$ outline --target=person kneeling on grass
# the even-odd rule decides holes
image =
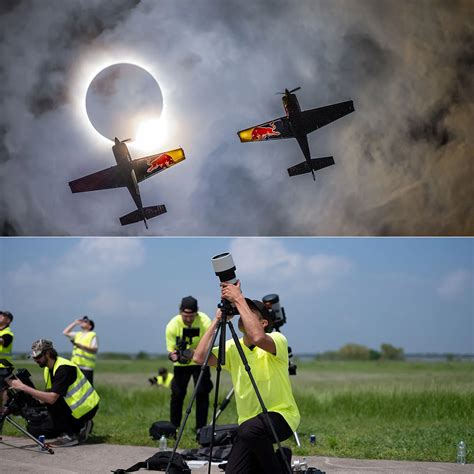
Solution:
[[[43,338],[33,343],[30,357],[44,370],[45,391],[38,390],[24,384],[18,379],[8,380],[9,386],[16,390],[21,390],[47,405],[50,417],[39,425],[28,426],[28,431],[34,436],[44,435],[48,438],[58,437],[51,445],[60,447],[73,446],[86,441],[92,429],[92,420],[98,409],[100,399],[98,394],[77,366],[68,360],[58,356],[52,342]]]
[[[288,344],[284,335],[279,332],[270,333],[272,320],[270,314],[262,302],[245,298],[240,289],[240,281],[235,285],[221,283],[221,294],[222,298],[235,305],[240,315],[238,326],[244,337],[239,341],[280,442],[288,439],[297,428],[300,421],[300,414],[292,393],[288,369]],[[286,471],[280,462],[273,448],[274,438],[245,368],[233,340],[227,340],[225,348],[225,364],[221,367],[230,372],[234,388],[239,428],[229,456],[226,473],[231,474],[246,474],[253,473],[278,474]],[[211,325],[202,338],[194,354],[194,359],[197,364],[203,364],[218,323],[222,316],[220,308]],[[218,348],[213,348],[208,361],[209,365],[216,367]]]

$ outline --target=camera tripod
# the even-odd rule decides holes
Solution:
[[[50,446],[48,443],[43,442],[36,438],[25,430],[22,426],[17,423],[8,415],[2,415],[0,418],[0,442],[2,439],[1,432],[3,428],[4,419],[15,427],[22,433],[26,436],[33,441],[45,451],[46,451],[50,454],[54,454],[54,450]]]
[[[257,386],[246,357],[244,353],[239,340],[229,316],[236,315],[229,301],[223,299],[219,305],[222,313],[215,332],[206,354],[205,359],[201,367],[201,371],[197,381],[189,404],[186,410],[184,420],[180,428],[170,459],[166,468],[166,473],[168,473],[173,458],[175,454],[184,431],[187,420],[191,412],[192,406],[196,398],[197,392],[201,382],[216,340],[219,334],[219,341],[216,371],[216,381],[212,425],[212,433],[211,442],[209,447],[210,451],[208,465],[208,474],[210,474],[215,432],[216,414],[218,402],[220,378],[222,367],[225,363],[226,325],[230,330],[241,360],[246,370],[269,427],[276,442],[287,472],[291,474],[292,471],[285,456],[283,454],[281,444],[265,405]]]

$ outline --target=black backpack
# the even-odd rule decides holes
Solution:
[[[167,438],[169,437],[176,438],[176,428],[171,422],[167,421],[158,421],[153,423],[149,429],[149,433],[153,440],[159,440],[163,434]]]
[[[135,464],[127,469],[118,469],[111,472],[117,474],[124,474],[124,473],[137,471],[142,468],[149,470],[162,471],[166,471],[166,468],[172,455],[172,451],[163,451],[155,454],[146,460]],[[191,474],[191,470],[180,453],[175,453],[170,464],[169,474]]]
[[[216,425],[215,428],[214,446],[220,446],[232,444],[234,440],[237,433],[238,428],[238,424],[229,424],[225,425]],[[201,428],[199,432],[198,439],[199,444],[203,447],[210,446],[212,437],[212,425],[208,425]]]

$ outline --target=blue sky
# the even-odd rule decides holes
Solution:
[[[71,346],[61,332],[76,317],[86,314],[95,321],[102,351],[115,351],[165,353],[164,328],[169,319],[176,314],[182,296],[193,295],[198,299],[200,309],[213,317],[219,297],[219,287],[210,262],[212,256],[227,251],[232,253],[245,295],[260,299],[268,293],[278,293],[289,320],[282,328],[295,354],[335,350],[350,341],[378,349],[382,343],[390,343],[409,352],[443,352],[474,353],[473,321],[474,317],[474,240],[461,238],[105,238],[4,238],[0,239],[1,275],[0,286],[2,307],[14,313],[15,351],[27,351],[33,340],[42,337],[52,339],[59,350],[68,350]]]

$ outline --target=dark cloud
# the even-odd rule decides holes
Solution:
[[[139,4],[140,0],[116,0],[112,5],[108,4],[84,5],[71,3],[67,16],[63,18],[64,22],[57,28],[52,29],[47,42],[47,52],[46,57],[39,67],[37,73],[37,79],[32,87],[28,97],[29,109],[36,117],[54,109],[67,100],[69,83],[68,71],[75,59],[75,55],[57,54],[58,51],[74,53],[100,36],[103,32],[114,28],[122,22],[130,14],[130,10],[134,8]],[[50,2],[51,5],[58,2]]]
[[[473,12],[472,2],[366,0],[358,2],[278,1],[239,2],[218,0],[141,2],[132,1],[72,0],[65,2],[21,2],[0,16],[2,68],[0,72],[0,98],[4,112],[0,120],[0,178],[2,182],[2,219],[21,235],[222,235],[465,235],[474,233],[472,171],[473,61],[474,31],[466,20]],[[140,184],[144,204],[165,203],[169,213],[151,221],[148,234],[141,225],[119,227],[117,217],[131,211],[133,204],[125,189],[71,196],[67,181],[113,164],[110,148],[99,146],[78,121],[71,98],[73,84],[83,62],[110,51],[132,51],[149,62],[161,86],[173,131],[165,145],[169,149],[183,145],[188,159],[164,174]],[[334,155],[336,165],[317,173],[316,184],[309,175],[289,178],[285,169],[304,160],[295,140],[241,145],[235,131],[280,116],[284,113],[277,91],[302,85],[298,95],[303,110],[349,99],[354,100],[356,112],[308,136],[313,157]],[[133,158],[141,156],[139,151],[131,150]]]

